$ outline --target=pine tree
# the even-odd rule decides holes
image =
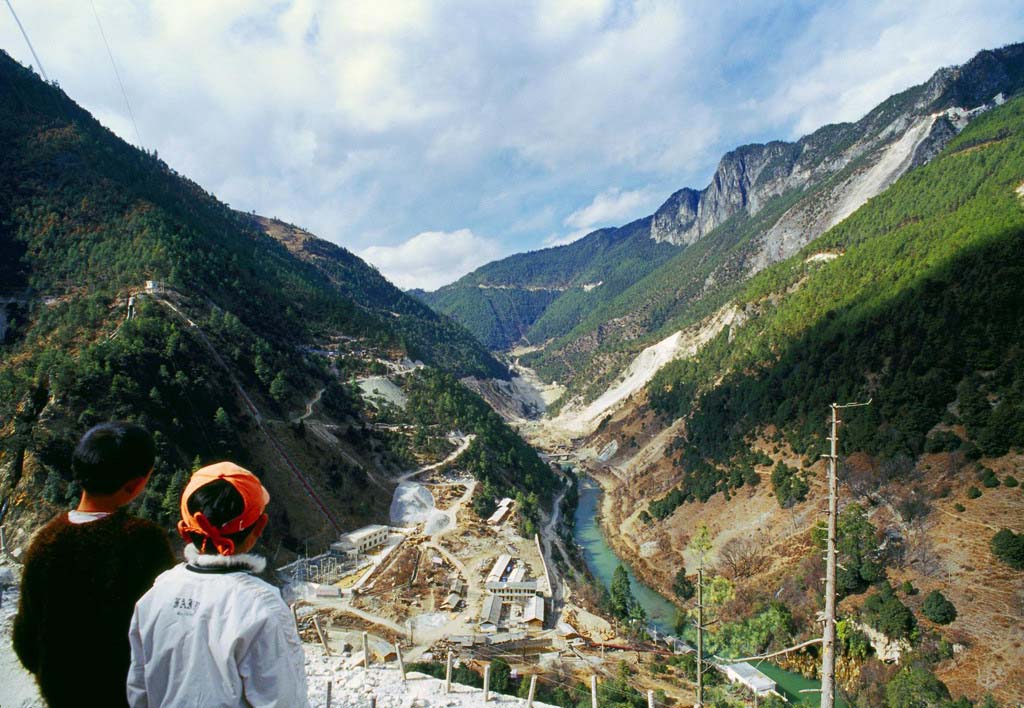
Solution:
[[[269,390],[270,394],[278,403],[282,403],[287,399],[288,387],[284,372],[282,371],[275,376],[270,385]]]

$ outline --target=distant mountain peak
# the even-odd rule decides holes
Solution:
[[[842,170],[853,162],[899,139],[923,117],[956,108],[969,118],[971,110],[991,103],[997,94],[1011,94],[1021,90],[1024,44],[1015,44],[1000,49],[982,51],[964,65],[939,69],[928,81],[887,99],[857,122],[827,125],[795,142],[773,141],[763,144],[748,144],[732,150],[723,156],[709,185],[699,191],[689,188],[677,191],[656,212],[651,228],[651,238],[680,245],[690,245],[712,231],[730,217],[742,211],[754,216],[772,198],[792,189],[802,189]],[[932,149],[926,154],[907,163],[905,169],[921,164],[935,154],[935,144],[951,138],[948,126],[938,125],[937,140],[923,135]],[[954,124],[959,131],[965,125],[964,121]]]

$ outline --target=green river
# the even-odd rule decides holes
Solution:
[[[613,574],[619,564],[624,565],[628,573],[633,594],[646,612],[650,623],[662,634],[674,634],[675,605],[637,579],[628,564],[618,558],[613,550],[607,543],[597,519],[602,493],[600,486],[590,478],[581,477],[579,500],[575,516],[575,539],[582,549],[585,560],[590,570],[606,587],[610,587]],[[756,667],[774,680],[780,690],[792,704],[805,705],[819,705],[818,694],[799,693],[802,689],[820,688],[820,683],[782,669],[767,662],[762,662]],[[837,706],[844,705],[837,699]]]

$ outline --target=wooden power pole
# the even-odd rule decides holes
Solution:
[[[865,403],[831,404],[830,446],[830,453],[825,456],[828,460],[828,504],[825,600],[821,681],[821,708],[835,708],[835,649],[836,605],[836,572],[837,558],[836,545],[838,502],[837,468],[838,464],[838,430],[839,422],[838,411],[845,408],[865,406],[871,403],[871,399]]]
[[[703,667],[704,663],[703,646],[704,623],[703,610],[703,568],[702,566],[698,568],[697,603],[698,616],[697,625],[697,661],[696,666],[697,676],[697,702],[694,708],[702,708],[704,704],[703,701],[704,694],[703,689]]]

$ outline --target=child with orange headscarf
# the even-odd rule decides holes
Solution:
[[[136,605],[129,634],[132,657],[127,689],[129,702],[133,707],[184,706],[308,706],[303,652],[292,615],[277,589],[255,576],[264,570],[266,560],[250,552],[266,526],[269,495],[256,476],[231,462],[221,462],[196,471],[182,495],[179,531],[186,543],[185,562],[162,574]]]

